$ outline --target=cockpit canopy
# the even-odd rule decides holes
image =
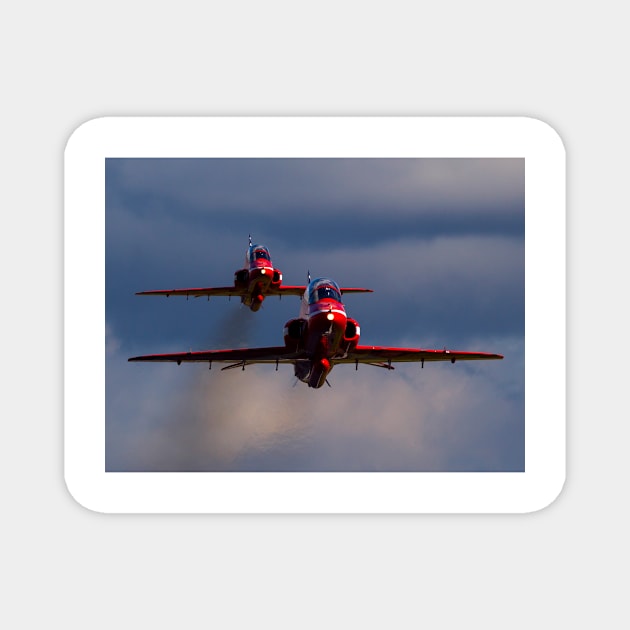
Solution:
[[[308,303],[313,304],[321,300],[326,298],[341,302],[341,292],[338,285],[333,280],[326,278],[318,278],[310,282],[308,286]]]
[[[261,259],[271,262],[269,251],[264,245],[256,244],[250,246],[248,250],[248,259],[249,263],[253,263]]]

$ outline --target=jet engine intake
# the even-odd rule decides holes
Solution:
[[[249,281],[249,269],[240,269],[235,272],[234,277],[234,282],[235,286],[240,286],[247,285]]]
[[[299,318],[294,318],[287,322],[284,327],[284,341],[288,351],[293,352],[297,351],[303,344],[304,337],[306,332],[307,324],[306,320]]]
[[[344,335],[341,343],[342,349],[346,352],[353,350],[358,344],[360,337],[360,327],[357,321],[351,318],[347,318],[346,327],[344,331]]]
[[[280,286],[282,282],[282,274],[280,270],[278,269],[274,269],[273,271],[271,283],[276,288]]]

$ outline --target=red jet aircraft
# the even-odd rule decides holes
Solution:
[[[503,355],[486,353],[427,349],[414,349],[372,346],[359,346],[360,328],[357,321],[347,316],[341,300],[341,290],[333,280],[325,278],[311,280],[303,295],[299,316],[288,321],[284,327],[284,346],[244,349],[233,349],[139,356],[128,361],[175,362],[208,362],[211,369],[212,362],[228,362],[233,364],[221,369],[225,370],[258,363],[275,363],[277,371],[279,362],[293,364],[296,377],[313,389],[322,387],[334,365],[338,363],[356,364],[365,363],[393,370],[391,362],[421,362],[423,368],[425,361],[445,361],[502,359]]]
[[[235,272],[234,277],[234,286],[228,287],[214,287],[145,291],[136,293],[136,295],[159,295],[168,297],[172,295],[181,295],[197,297],[204,296],[236,296],[241,297],[241,302],[255,312],[259,310],[265,297],[269,295],[302,295],[307,287],[303,286],[282,286],[282,271],[273,267],[268,248],[259,244],[253,244],[250,235],[249,244],[245,257],[245,267]],[[349,293],[372,292],[372,289],[352,288],[342,288],[341,293]]]

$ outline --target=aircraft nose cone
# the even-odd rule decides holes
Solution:
[[[347,319],[344,309],[332,304],[320,305],[316,311],[312,311],[310,315],[308,324],[309,340],[307,349],[315,356],[319,357],[332,356],[336,353],[344,333]]]

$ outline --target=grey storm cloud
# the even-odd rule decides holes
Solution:
[[[429,241],[413,238],[402,238],[392,241],[385,241],[375,246],[355,247],[349,251],[345,248],[336,248],[327,252],[325,257],[320,257],[314,248],[300,252],[301,257],[319,262],[322,267],[320,275],[332,275],[335,269],[341,269],[346,277],[339,280],[346,284],[353,281],[371,285],[387,296],[413,294],[420,300],[430,296],[439,296],[446,291],[464,292],[469,297],[467,287],[474,287],[478,278],[483,278],[485,291],[505,293],[514,282],[514,278],[524,274],[524,244],[512,238],[499,236],[456,236],[452,237],[440,237]]]
[[[118,160],[110,167],[119,187],[134,195],[149,195],[152,202],[161,201],[155,207],[164,207],[174,201],[198,212],[229,212],[246,208],[252,212],[272,209],[284,215],[315,207],[322,216],[333,214],[346,207],[360,205],[363,212],[414,213],[439,211],[445,209],[462,214],[470,208],[491,215],[511,211],[522,197],[524,189],[523,159],[442,159],[217,159],[195,160],[184,159]]]
[[[290,367],[255,366],[227,372],[197,366],[160,365],[141,374],[133,364],[118,386],[141,403],[128,416],[120,415],[115,402],[111,410],[117,419],[109,433],[108,470],[213,471],[240,470],[265,471],[375,471],[522,470],[523,456],[517,439],[509,448],[495,448],[518,423],[518,402],[503,394],[491,376],[498,370],[489,366],[485,379],[463,366],[444,364],[421,370],[417,365],[401,366],[391,372],[369,366],[336,366],[330,376],[332,386],[324,392],[310,390],[299,383],[295,386]]]

